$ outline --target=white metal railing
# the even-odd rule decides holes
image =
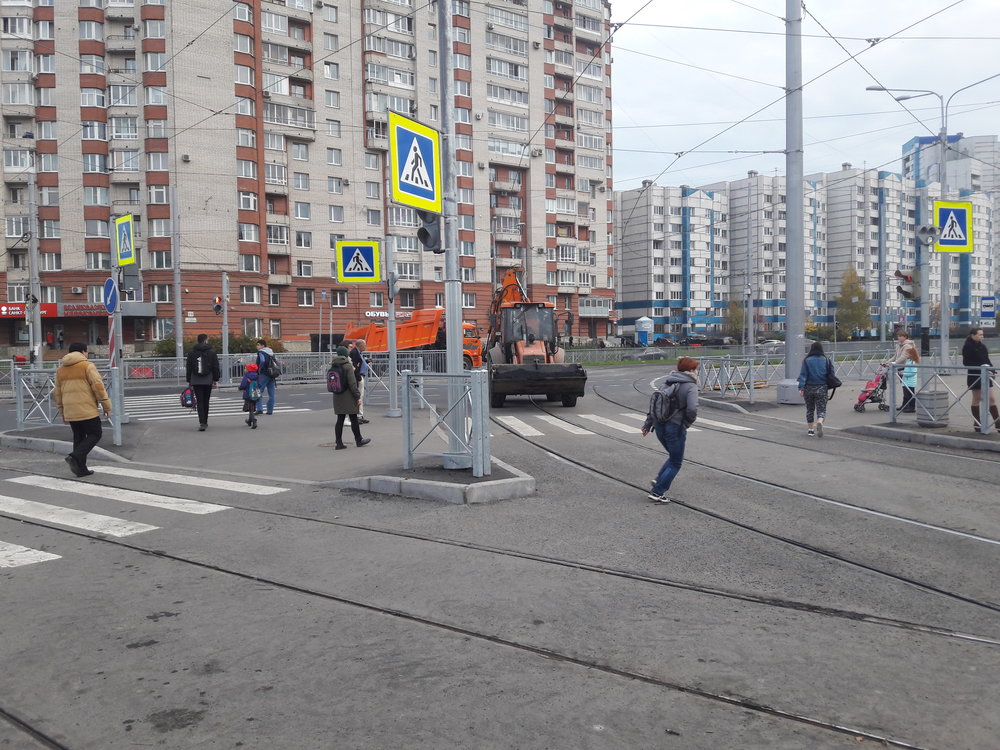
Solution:
[[[998,383],[997,370],[987,365],[974,367],[952,366],[942,366],[935,364],[913,364],[904,366],[890,363],[887,372],[887,386],[890,422],[895,423],[899,412],[896,404],[900,387],[899,376],[906,369],[917,369],[917,386],[914,390],[914,398],[917,424],[929,427],[944,427],[949,425],[952,410],[962,406],[963,398],[973,390],[968,384],[966,375],[978,375],[980,383],[987,383],[989,388],[983,388],[978,414],[972,415],[981,426],[981,434],[988,434],[996,429],[989,410],[990,400],[990,389]]]
[[[33,425],[52,425],[59,413],[53,397],[56,369],[36,369],[17,367],[12,371],[13,379],[13,391],[18,431]],[[117,446],[122,445],[121,425],[129,421],[124,409],[124,394],[112,386],[116,381],[117,368],[98,368],[112,404],[112,413],[110,419],[113,432],[113,444]]]
[[[488,374],[487,370],[475,370],[456,375],[440,373],[415,373],[406,369],[402,373],[402,408],[404,443],[404,469],[413,468],[414,457],[419,455],[440,457],[469,456],[474,477],[488,476],[491,472],[489,429],[489,395]],[[446,394],[444,408],[440,409],[429,400],[427,385],[440,384],[450,386],[442,390],[448,395],[453,391],[451,387],[457,379],[460,385],[458,399],[452,403]],[[450,445],[453,437],[460,446],[459,452],[420,450],[437,431],[443,429]],[[430,410],[431,421],[415,435],[414,407],[420,404]],[[465,427],[458,435],[449,423],[457,410],[462,417]],[[467,408],[468,416],[462,415],[463,407]]]

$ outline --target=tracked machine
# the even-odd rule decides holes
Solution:
[[[587,375],[583,367],[575,363],[565,363],[563,349],[558,346],[556,339],[555,309],[551,303],[530,301],[514,270],[509,268],[491,303],[489,329],[486,345],[486,358],[490,375],[491,408],[501,408],[509,395],[528,395],[545,396],[548,401],[561,401],[565,407],[574,407],[578,398],[584,395]]]

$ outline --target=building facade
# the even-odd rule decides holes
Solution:
[[[323,334],[386,311],[385,284],[338,284],[333,248],[339,239],[381,240],[393,249],[399,284],[397,311],[443,305],[444,256],[421,251],[416,213],[389,196],[387,112],[397,111],[440,129],[444,66],[439,45],[437,7],[404,0],[296,0],[207,3],[190,0],[3,0],[0,34],[6,241],[4,322],[0,342],[14,351],[27,345],[23,305],[37,276],[44,331],[95,344],[107,327],[100,291],[111,270],[115,217],[135,216],[137,272],[126,285],[124,344],[136,347],[175,336],[175,306],[179,306],[185,336],[222,330],[211,308],[227,276],[230,332],[281,339],[291,349],[316,349]],[[609,6],[600,0],[545,2],[529,13],[526,0],[472,7],[464,0],[451,2],[454,138],[459,262],[464,320],[485,326],[494,284],[506,268],[516,264],[532,299],[555,302],[566,334],[595,339],[608,334],[612,293]],[[38,253],[37,271],[29,267],[34,248]]]

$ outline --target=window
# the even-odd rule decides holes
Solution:
[[[310,289],[299,289],[297,292],[297,296],[298,306],[303,307],[310,307],[314,306],[314,290]]]
[[[377,199],[381,197],[380,192],[380,183],[372,181],[365,181],[366,198],[370,198]]]
[[[148,52],[144,54],[144,62],[146,72],[160,72],[165,70],[166,54],[162,52]]]
[[[287,246],[289,243],[288,227],[284,225],[274,225],[270,224],[266,226],[267,236],[267,243],[273,245],[282,245]]]
[[[327,131],[327,135],[334,137],[341,137],[341,122],[338,120],[330,120],[326,120]]]
[[[308,173],[294,172],[292,182],[294,189],[307,190],[310,188],[310,178]]]
[[[172,251],[164,250],[159,251],[151,251],[148,253],[150,260],[151,267],[155,269],[168,269],[172,268]]]
[[[144,34],[146,38],[152,38],[161,39],[165,38],[165,21],[161,20],[146,20],[144,23]]]
[[[83,173],[107,173],[107,156],[102,154],[82,154]]]
[[[253,254],[240,254],[239,259],[239,266],[241,271],[254,272],[260,272],[260,256]]]
[[[151,153],[147,153],[147,169],[150,171],[168,171],[168,154],[165,152],[153,152]]]
[[[312,233],[304,231],[296,231],[295,236],[295,245],[297,248],[308,249],[312,249]]]
[[[250,223],[244,223],[242,222],[238,224],[238,239],[242,241],[259,242],[260,237],[258,225]]]
[[[137,117],[109,117],[111,128],[111,136],[113,139],[126,140],[134,140],[138,139]]]
[[[245,304],[260,304],[261,296],[261,291],[260,287],[254,286],[241,286],[240,288],[241,294],[241,302]]]
[[[235,82],[240,84],[253,85],[254,83],[254,69],[248,66],[240,65],[235,65]]]
[[[109,237],[110,235],[107,221],[99,220],[85,220],[85,237]]]
[[[304,202],[295,201],[294,204],[294,216],[298,219],[311,219],[311,204]]]
[[[308,153],[309,149],[308,144],[304,143],[298,143],[292,142],[290,151],[292,159],[306,161],[309,157]]]
[[[105,74],[105,57],[91,54],[82,54],[80,57],[80,72],[103,75]]]
[[[324,74],[326,78],[336,80],[340,78],[340,70],[339,63],[333,62],[324,62]]]
[[[149,237],[167,237],[171,236],[171,219],[149,219]]]
[[[257,166],[256,162],[248,160],[237,160],[237,177],[256,179],[257,177]]]
[[[167,88],[164,86],[147,86],[145,89],[145,103],[148,105],[163,105],[167,104]]]
[[[109,204],[109,189],[105,187],[84,187],[84,205],[88,205],[105,206]]]
[[[253,53],[253,39],[252,37],[240,34],[234,34],[234,51],[252,55]]]
[[[98,22],[90,21],[81,21],[79,25],[79,38],[82,40],[88,40],[103,41],[103,24]],[[5,26],[8,19],[4,18]],[[23,21],[28,19],[19,19]]]
[[[384,307],[384,293],[380,292],[369,292],[370,306],[374,308],[380,307]]]
[[[106,102],[105,93],[103,89],[87,88],[81,88],[80,107],[106,107]],[[22,84],[4,84],[4,103],[10,104],[19,103],[29,103],[26,101],[22,102],[16,101],[12,101],[8,93],[8,87],[13,86],[19,86]]]
[[[342,178],[336,177],[328,177],[328,193],[337,194],[343,194],[343,182]]]
[[[329,221],[335,223],[343,223],[344,219],[344,211],[343,206],[337,206],[331,205],[329,208]]]
[[[148,203],[153,204],[169,204],[169,186],[165,185],[149,185],[147,189],[148,191]]]
[[[110,253],[98,252],[86,252],[86,266],[87,270],[105,270],[111,268],[111,258]]]
[[[154,284],[149,287],[151,301],[156,302],[171,302],[171,286],[167,284]]]
[[[465,309],[474,309],[476,306],[476,295],[473,293],[466,293],[462,292],[462,307]]]
[[[366,209],[366,223],[370,226],[382,226],[381,211],[376,209]]]
[[[338,148],[327,148],[327,163],[333,165],[342,166],[342,150]]]
[[[252,192],[240,191],[238,198],[238,206],[241,210],[258,211],[258,193]]]
[[[136,86],[122,85],[116,84],[109,86],[109,94],[110,98],[109,103],[112,106],[137,106]]]
[[[312,261],[304,260],[298,260],[296,264],[296,275],[303,277],[313,277],[313,265]]]
[[[146,120],[146,138],[166,138],[167,136],[166,120]]]

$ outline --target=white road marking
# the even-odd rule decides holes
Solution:
[[[65,492],[88,495],[105,499],[194,514],[207,514],[229,509],[227,506],[184,499],[87,483],[35,475],[8,478],[6,481]]]
[[[699,416],[697,422],[710,426],[737,431],[753,431],[754,428],[726,423],[703,418],[704,417]]]
[[[0,542],[0,568],[9,567],[17,567],[36,563],[54,559],[60,559],[59,555],[49,553],[25,547],[19,545]]]
[[[0,513],[6,512],[11,514],[116,537],[124,537],[157,529],[158,527],[140,523],[125,521],[117,518],[6,496],[0,495]]]
[[[572,434],[583,435],[593,435],[594,433],[581,427],[568,423],[557,417],[550,415],[539,415],[538,418]]]
[[[197,417],[197,411],[192,409],[185,413],[163,416],[146,416],[145,414],[132,411],[126,409],[128,416],[147,421],[158,421],[180,419],[193,419]],[[234,410],[230,411],[216,410],[214,404],[210,408],[209,419],[239,416],[245,413],[240,410]],[[309,409],[282,409],[276,408],[274,414],[283,414],[301,412],[309,412]],[[151,415],[157,412],[150,412]]]
[[[524,437],[544,435],[544,433],[532,427],[525,422],[515,417],[509,416],[496,416],[495,419],[505,425],[511,430],[519,434]]]
[[[636,426],[632,425],[627,425],[598,415],[588,414],[578,414],[579,417],[590,420],[607,427],[631,434],[637,434],[638,430]]]
[[[106,474],[177,483],[188,485],[195,484],[199,487],[205,487],[236,492],[264,495],[273,495],[288,491],[287,488],[201,477],[195,478],[188,475],[182,475],[148,471],[116,466],[102,466],[97,470],[100,475]]]

